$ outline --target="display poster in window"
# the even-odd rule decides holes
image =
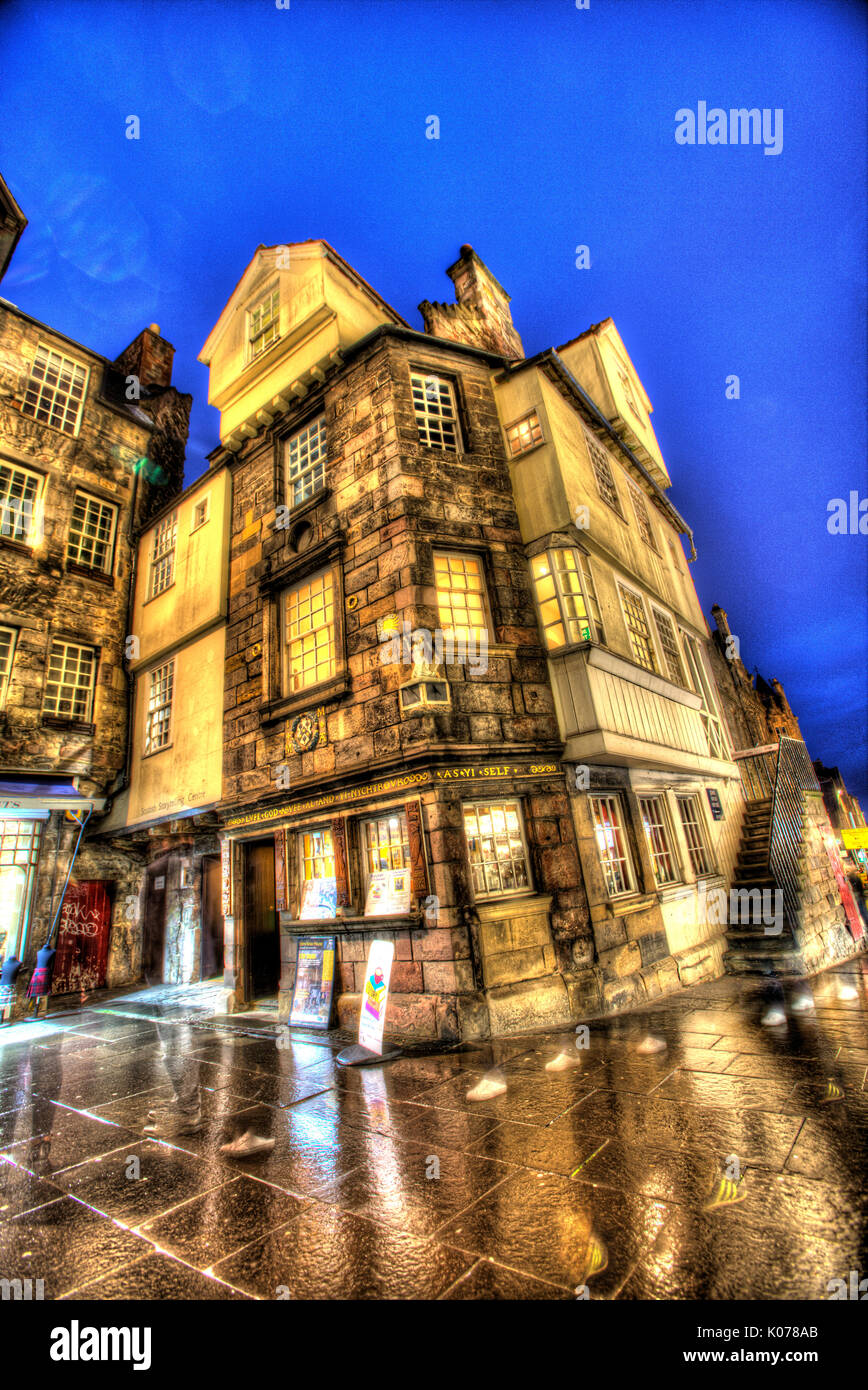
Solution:
[[[383,1037],[390,976],[394,951],[394,943],[375,940],[370,946],[362,996],[358,1041],[360,1045],[377,1054],[383,1054]]]
[[[377,871],[373,873],[370,878],[364,913],[365,917],[377,917],[409,914],[411,894],[411,875],[409,869]]]
[[[336,918],[336,878],[330,877],[311,879],[304,881],[299,920],[318,920]]]
[[[328,1029],[331,1020],[335,954],[335,936],[316,938],[298,938],[295,983],[289,1025],[302,1025],[315,1028]]]

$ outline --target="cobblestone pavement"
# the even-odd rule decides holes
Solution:
[[[680,994],[638,1014],[588,1024],[586,1049],[573,1032],[537,1034],[351,1070],[335,1064],[342,1039],[281,1036],[272,1024],[190,1017],[191,990],[176,1007],[140,996],[0,1033],[0,1279],[43,1280],[45,1299],[239,1299],[246,1298],[553,1299],[585,1296],[607,1299],[827,1299],[830,1280],[866,1273],[868,1118],[868,961],[861,957],[809,982],[814,1008],[799,1012],[788,989],[786,1022],[764,1027],[759,985],[727,978]],[[163,1045],[177,1083],[200,1084],[202,1123],[197,1132],[159,1141],[144,1136],[149,1111],[172,1100]],[[248,1129],[276,1141],[265,1156],[234,1161],[220,1153],[221,1144]],[[469,1101],[466,1093],[494,1067],[507,1089],[489,1100]],[[647,1055],[636,1047],[649,1033],[667,1046]],[[545,1066],[562,1051],[579,1062],[560,1071]]]

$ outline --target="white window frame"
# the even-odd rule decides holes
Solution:
[[[657,638],[658,649],[662,654],[666,677],[672,683],[683,689],[689,689],[684,656],[678,640],[678,626],[672,616],[652,602],[651,607]],[[661,618],[671,634],[674,647],[674,655],[677,660],[677,674],[673,673],[671,662],[673,654],[669,652],[660,622]]]
[[[66,562],[110,576],[113,572],[118,511],[117,506],[84,490],[77,489],[74,495],[73,510],[67,539]],[[96,545],[105,546],[105,562],[101,564],[91,563],[81,557],[87,539],[84,528],[93,509],[97,510],[97,525],[101,523],[103,516],[107,514],[111,518],[107,537],[90,538],[91,547],[95,554]],[[85,512],[82,521],[82,528],[77,537],[74,530],[76,509],[79,504],[80,499],[85,503]]]
[[[175,564],[175,552],[177,544],[178,520],[178,512],[177,508],[158,522],[154,530],[149,573],[148,599],[156,598],[174,584]]]
[[[12,540],[31,547],[41,536],[41,516],[45,477],[41,473],[13,462],[9,459],[0,457],[0,476],[5,472],[9,474],[10,493],[0,493],[0,538]],[[17,482],[26,489],[28,484],[36,484],[30,497],[25,499],[24,490],[17,500],[12,491]],[[21,506],[15,506],[16,500]]]
[[[641,538],[655,553],[659,555],[659,548],[652,526],[645,493],[631,477],[627,476],[627,482],[638,530]]]
[[[338,578],[334,566],[330,565],[306,576],[282,591],[279,604],[280,639],[283,694],[289,696],[320,685],[336,677],[340,671],[338,609],[340,596]],[[293,615],[292,600],[304,590],[310,591],[307,601],[309,609],[306,615],[295,609],[296,622],[306,624],[292,637],[289,630],[290,620]],[[320,604],[314,605],[320,594],[311,591],[320,581],[324,581],[321,591],[323,620],[309,625],[311,617],[319,614]],[[313,638],[314,661],[312,666],[303,659],[312,650],[308,638]],[[313,671],[312,678],[304,679],[305,670]],[[322,666],[327,666],[326,674],[318,674]],[[321,633],[327,633],[324,643],[320,638]],[[324,651],[328,654],[324,658],[318,654]]]
[[[657,889],[664,889],[683,882],[683,876],[667,798],[663,793],[650,792],[637,794],[642,824]],[[661,877],[659,872],[667,856],[670,863],[671,876]],[[653,820],[646,810],[648,805],[658,812],[657,818]]]
[[[598,493],[602,500],[627,524],[627,520],[617,487],[614,469],[614,461],[608,451],[587,427],[583,426],[587,450]],[[611,491],[612,496],[607,495]]]
[[[461,802],[462,828],[464,834],[472,895],[475,901],[487,901],[531,895],[534,891],[530,857],[528,850],[523,810],[521,800],[515,796],[499,799]],[[493,863],[499,865],[502,861],[498,858],[486,860],[480,856],[477,860],[473,858],[470,841],[467,833],[466,812],[474,812],[480,841],[483,835],[479,827],[479,812],[498,810],[506,812],[507,808],[514,809],[517,816],[526,884],[512,888],[478,889],[475,884],[474,866],[482,866],[483,880],[487,880],[486,866]],[[500,832],[492,831],[490,838],[494,839]],[[518,862],[511,853],[508,862]],[[502,878],[499,868],[497,877]]]
[[[704,812],[700,795],[696,792],[676,794],[681,828],[687,850],[691,871],[697,880],[712,876],[716,873],[715,860],[708,832],[708,825]],[[684,806],[693,807],[695,814],[689,823],[684,820]],[[697,826],[699,834],[695,841],[691,838],[692,832]],[[696,857],[698,858],[701,867],[697,867]]]
[[[539,447],[546,442],[543,434],[538,411],[534,408],[516,421],[505,427],[505,431],[508,451],[511,458],[521,457]]]
[[[7,694],[11,680],[11,674],[17,645],[18,629],[4,623],[0,628],[0,710],[5,708]]]
[[[172,746],[173,740],[175,681],[175,661],[174,657],[147,672],[147,683],[145,714],[145,726],[143,742],[143,756],[148,757],[164,751]]]
[[[647,606],[642,594],[620,580],[616,580],[621,608],[632,659],[637,665],[653,674],[660,674],[660,664],[653,633],[648,617]],[[628,611],[625,601],[627,596],[635,600],[638,604],[644,618],[645,627],[653,664],[649,666],[637,656],[633,643],[634,633],[628,618]]]
[[[211,520],[211,509],[210,505],[211,497],[211,493],[209,492],[193,503],[190,532],[192,534],[199,530]],[[204,509],[203,515],[201,519],[197,521],[197,515],[200,509]]]
[[[547,651],[555,652],[587,641],[604,642],[603,630],[596,593],[586,555],[576,546],[565,545],[549,547],[530,559],[531,580],[545,647]],[[571,616],[567,611],[570,600],[577,596],[564,590],[563,573],[575,573],[578,579],[580,596],[585,610],[584,617]],[[576,557],[576,567],[574,571],[559,569],[552,558],[558,552],[568,552]],[[542,603],[557,602],[559,617],[549,622],[544,621]],[[554,598],[544,599],[540,597],[538,586],[551,578],[555,591]],[[548,631],[558,626],[563,629],[565,641],[556,645],[549,642]],[[549,571],[548,575],[535,574],[535,564],[541,557],[545,558]],[[591,635],[587,638],[571,630],[580,626],[584,621]]]
[[[43,700],[43,715],[52,718],[63,719],[88,724],[93,722],[93,718],[98,660],[96,649],[91,645],[74,642],[55,637],[50,643],[48,652]],[[87,691],[85,710],[82,714],[73,708],[68,712],[50,706],[50,702],[58,706],[62,699],[70,699],[62,694],[65,689],[71,689],[74,693],[83,690]],[[77,679],[81,673],[81,655],[71,658],[70,653],[80,654],[85,652],[91,655],[90,681],[86,686]],[[51,678],[52,664],[57,657],[60,661],[60,677],[56,679]],[[53,693],[49,688],[56,685],[58,689]],[[68,674],[73,680],[67,679]]]
[[[84,364],[43,343],[38,343],[30,370],[21,409],[22,414],[72,437],[76,437],[79,433],[83,409],[88,387],[90,368]],[[49,419],[41,419],[39,414],[47,412]],[[54,382],[47,380],[50,374],[54,375]],[[62,384],[65,375],[66,385]]]
[[[292,831],[297,841],[296,848],[298,872],[298,895],[296,909],[296,920],[301,912],[303,905],[306,882],[311,881],[337,883],[337,861],[334,834],[331,824],[326,821],[302,826]],[[331,853],[312,854],[309,859],[305,859],[304,846],[304,835],[328,837],[331,841]],[[323,862],[324,867],[330,858],[333,869],[332,875],[317,876],[312,874],[310,879],[305,878],[305,864],[309,862],[314,868],[318,860]],[[339,914],[336,904],[334,918]],[[348,863],[347,872],[348,876],[350,872]]]
[[[247,341],[248,363],[252,363],[263,357],[280,339],[280,297],[279,284],[273,284],[270,289],[259,297],[247,310]],[[257,315],[262,316],[265,310],[268,317],[260,317],[259,326],[255,329]],[[267,341],[262,341],[273,331]]]
[[[427,447],[459,454],[461,441],[456,392],[452,381],[433,372],[425,373],[411,368],[410,374],[411,394],[416,424],[420,442]]]
[[[456,644],[463,642],[469,644],[472,640],[478,643],[483,630],[487,641],[493,640],[492,627],[483,556],[475,552],[455,551],[435,546],[432,556],[434,567],[434,586],[436,592],[448,592],[449,614],[453,622],[447,624],[444,620],[446,615],[441,609],[439,597],[436,602],[438,619],[444,640],[451,635]],[[481,617],[479,625],[455,624],[456,613],[452,597],[477,592],[481,598]],[[479,588],[453,586],[453,565],[457,561],[463,567],[457,572],[465,579],[469,579],[468,562],[474,563],[478,567]],[[447,560],[448,589],[438,581],[438,574],[442,575],[442,569],[438,571],[437,560]],[[469,620],[472,609],[465,603],[464,608]]]
[[[287,504],[291,509],[299,506],[324,489],[327,457],[327,435],[325,423],[325,414],[321,413],[303,427],[289,436],[284,445],[286,476]]]
[[[623,898],[636,894],[638,881],[627,831],[627,819],[623,800],[617,792],[589,794],[589,807],[599,863],[609,899]],[[603,853],[616,847],[619,835],[624,854]],[[608,811],[609,819],[608,825],[601,813],[604,803]],[[616,888],[616,872],[625,886]],[[612,865],[618,865],[617,871],[613,870]]]
[[[702,698],[702,718],[711,756],[723,760],[729,759],[731,753],[730,742],[725,724],[716,700],[712,678],[706,666],[701,640],[681,627],[682,647],[685,657],[685,667],[692,689]]]

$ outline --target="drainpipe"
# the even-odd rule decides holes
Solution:
[[[128,689],[128,703],[125,760],[123,769],[107,796],[103,817],[110,813],[115,798],[129,787],[132,750],[134,703],[134,676],[127,665],[126,673]],[[139,470],[134,473],[133,490],[127,528],[127,540],[131,554],[131,561],[126,616],[126,635],[130,634],[137,572],[138,545],[133,543],[133,535],[139,479]]]

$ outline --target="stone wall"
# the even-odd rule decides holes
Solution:
[[[820,792],[803,792],[803,825],[802,846],[798,874],[798,890],[799,904],[792,926],[795,942],[801,954],[804,973],[808,974],[825,967],[836,960],[846,958],[865,946],[865,936],[860,943],[855,943],[849,932],[826,837],[831,839],[829,822]]]

